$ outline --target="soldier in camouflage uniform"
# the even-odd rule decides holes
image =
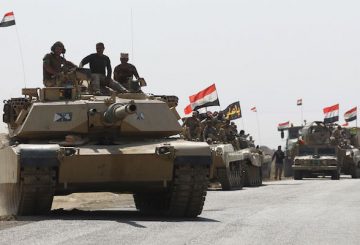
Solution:
[[[226,119],[225,122],[225,123],[221,128],[219,134],[220,140],[226,143],[231,143],[233,146],[235,150],[239,150],[240,148],[238,140],[237,140],[235,131],[234,131],[232,126],[230,124],[230,120]]]
[[[213,141],[217,141],[218,139],[218,133],[216,129],[213,125],[213,121],[208,119],[205,123],[206,125],[203,130],[203,141],[205,141],[209,143],[210,145]]]
[[[46,87],[65,86],[67,82],[69,82],[67,78],[63,72],[69,69],[77,67],[72,62],[68,61],[63,57],[66,51],[64,46],[62,42],[58,41],[53,44],[51,48],[51,53],[46,54],[43,59],[43,82]]]
[[[198,112],[193,110],[192,117],[190,117],[186,118],[183,124],[184,129],[184,133],[185,139],[190,140],[200,140],[201,128],[200,121],[198,118]]]

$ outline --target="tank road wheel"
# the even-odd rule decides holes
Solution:
[[[334,180],[339,180],[340,178],[340,172],[337,170],[333,172],[331,176],[331,179]]]
[[[194,166],[185,164],[183,165],[175,166],[174,173],[174,178],[167,192],[155,193],[134,193],[134,199],[136,207],[142,213],[154,215],[163,215],[177,217],[197,217],[202,211],[205,199],[207,188],[209,181],[209,167],[202,165]]]
[[[294,170],[294,180],[302,180],[303,177],[303,173],[299,170]]]
[[[230,162],[229,164],[229,168],[219,168],[217,171],[218,177],[221,184],[223,190],[229,190],[238,189],[238,190],[242,189],[243,185],[242,175],[243,171],[242,170],[242,166],[240,162]]]
[[[21,169],[20,178],[20,182],[16,184],[8,184],[0,186],[1,203],[1,207],[5,209],[4,213],[8,215],[36,215],[48,213],[50,211],[53,199],[55,184],[56,171],[50,168],[45,168],[27,167]]]

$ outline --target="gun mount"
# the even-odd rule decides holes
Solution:
[[[109,124],[114,123],[120,120],[122,120],[129,115],[135,113],[137,109],[137,107],[134,101],[130,101],[130,103],[129,104],[125,104],[115,103],[109,106],[107,110],[104,113],[104,121]]]

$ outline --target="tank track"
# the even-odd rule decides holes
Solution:
[[[134,201],[137,209],[143,213],[153,215],[162,215],[176,217],[189,217],[193,218],[201,214],[205,199],[207,188],[209,181],[209,167],[202,165],[194,165],[187,164],[183,165],[175,166],[174,173],[174,178],[168,190],[164,192],[152,193],[134,193]]]
[[[232,190],[236,189],[238,190],[242,189],[243,185],[243,172],[244,174],[243,168],[241,163],[237,162],[230,162],[228,168],[221,168],[217,169],[217,173],[218,179],[221,184],[222,188],[222,190]]]
[[[262,184],[262,171],[261,167],[259,167],[255,166],[250,163],[246,162],[243,163],[244,175],[244,186],[250,187],[254,187],[261,186]]]
[[[9,187],[10,191],[7,191],[5,197],[7,200],[8,205],[8,210],[12,210],[12,214],[19,215],[36,215],[48,213],[51,209],[54,193],[56,181],[56,170],[50,167],[22,167],[20,173],[20,181],[18,184],[14,184]]]

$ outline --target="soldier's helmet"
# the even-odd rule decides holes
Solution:
[[[52,45],[51,50],[53,52],[55,52],[55,48],[58,47],[62,48],[62,54],[65,54],[66,50],[64,44],[62,42],[58,41],[56,42]]]

